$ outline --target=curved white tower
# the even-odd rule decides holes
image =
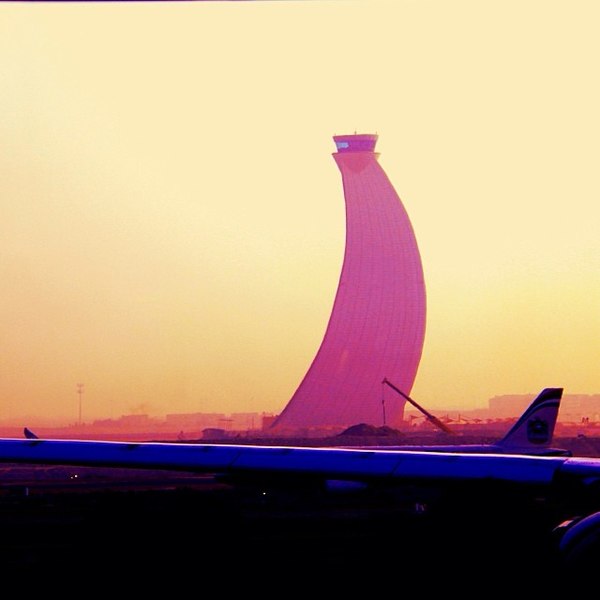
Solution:
[[[379,154],[374,152],[378,135],[356,135],[334,136],[337,151],[333,156],[341,172],[346,206],[346,241],[343,265],[332,311],[322,343],[310,367],[290,401],[272,425],[272,429],[341,428],[360,423],[396,426],[402,421],[405,401],[399,396],[386,402],[384,411],[382,396],[382,380],[386,377],[405,393],[410,394],[421,357],[425,333],[426,299],[423,270],[416,240],[410,221],[400,199],[378,161]]]

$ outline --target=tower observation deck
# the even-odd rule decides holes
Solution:
[[[375,133],[333,136],[337,151],[332,155],[341,173],[346,209],[346,237],[343,263],[332,310],[322,342],[305,376],[282,412],[275,420],[271,429],[292,431],[315,428],[342,428],[361,423],[396,426],[403,421],[405,400],[395,398],[387,403],[383,412],[382,382],[385,377],[391,380],[406,394],[410,394],[420,362],[424,340],[426,313],[426,296],[422,265],[417,243],[409,217],[398,195],[378,161],[379,154],[374,151],[378,137]]]

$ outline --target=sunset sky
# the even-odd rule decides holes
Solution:
[[[137,413],[220,412],[281,412],[308,369],[323,336],[335,294],[344,251],[345,211],[340,174],[333,159],[333,134],[378,132],[380,159],[412,221],[422,258],[427,292],[427,323],[423,355],[411,397],[431,410],[485,407],[489,398],[501,394],[536,394],[545,386],[565,387],[565,394],[600,393],[600,81],[598,77],[600,5],[597,1],[300,0],[240,2],[1,3],[0,8],[0,311],[0,420],[57,418],[72,423],[78,416],[77,383],[84,383],[83,420]]]

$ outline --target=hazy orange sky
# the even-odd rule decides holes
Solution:
[[[495,394],[536,394],[543,386],[563,386],[566,394],[600,392],[600,161],[599,3],[595,1],[300,0],[295,2],[3,3],[0,7],[0,128],[3,150],[0,165],[0,420],[56,417],[72,423],[78,418],[77,383],[84,383],[83,420],[140,412],[156,416],[180,412],[279,412],[286,405],[317,351],[329,317],[343,257],[345,214],[341,177],[333,159],[335,133],[378,133],[380,158],[413,223],[425,271],[428,318],[423,356],[411,397],[430,409],[481,407]]]

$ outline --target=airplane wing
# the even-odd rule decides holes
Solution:
[[[600,480],[600,459],[585,459],[554,456],[550,457],[519,455],[456,453],[438,453],[395,450],[312,447],[264,446],[232,444],[201,444],[154,442],[135,443],[110,441],[33,439],[0,439],[0,463],[44,464],[176,470],[227,475],[290,476],[381,483],[462,481],[501,481],[519,484],[550,485],[560,477],[584,476]]]

